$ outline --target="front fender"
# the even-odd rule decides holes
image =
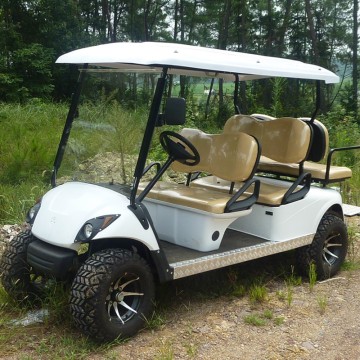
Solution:
[[[102,239],[121,238],[131,239],[142,243],[151,251],[155,250],[159,250],[159,246],[154,233],[151,226],[145,229],[142,225],[139,220],[132,211],[128,208],[122,212],[119,218],[106,228],[102,231],[97,234],[91,241],[96,240],[98,241]]]
[[[87,220],[106,215],[120,215],[117,219],[104,230],[99,232],[93,239],[108,238],[118,238],[125,237],[138,240],[145,244],[149,249],[154,250],[158,249],[156,238],[151,227],[145,230],[137,218],[128,208],[129,200],[126,196],[110,189],[96,185],[77,182],[68,182],[51,190],[43,196],[40,208],[36,216],[32,229],[33,235],[39,239],[51,244],[76,250],[79,248],[80,244],[74,242],[79,231]]]

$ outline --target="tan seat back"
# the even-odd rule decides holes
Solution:
[[[263,134],[264,121],[251,116],[245,115],[234,115],[225,122],[223,133],[234,134],[239,132],[243,132],[250,135],[254,136],[261,144],[262,140]],[[262,151],[263,153],[263,148]]]
[[[224,133],[234,134],[239,131],[244,132],[257,138],[260,143],[263,155],[275,161],[286,163],[299,163],[305,160],[309,151],[311,140],[311,129],[306,123],[298,119],[286,117],[276,119],[269,121],[264,121],[256,119],[250,116],[242,115],[236,115],[228,119],[224,127]]]
[[[189,129],[185,128],[180,133],[192,143],[200,153],[200,162],[195,166],[188,166],[175,161],[172,165],[172,169],[176,171],[188,173],[198,171],[210,173],[223,179],[234,182],[240,182],[245,181],[250,178],[253,174],[259,158],[259,146],[257,140],[253,137],[244,133],[224,134],[208,134],[196,129]]]
[[[265,148],[268,155],[263,154],[277,161],[287,163],[300,163],[306,159],[311,143],[311,130],[309,126],[301,120],[294,118],[290,118],[279,118],[265,123],[263,136],[262,145]]]

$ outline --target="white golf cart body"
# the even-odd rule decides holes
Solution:
[[[134,178],[134,182],[130,193],[119,190],[115,184],[105,186],[72,181],[55,187],[44,196],[32,227],[32,235],[48,245],[70,250],[75,254],[83,243],[97,243],[95,249],[102,248],[101,242],[106,246],[121,247],[125,244],[141,248],[152,255],[160,280],[170,280],[305,246],[312,242],[322,217],[330,210],[342,217],[341,196],[336,190],[311,185],[305,196],[295,201],[273,205],[256,203],[239,211],[217,212],[207,211],[180,201],[168,201],[151,195],[153,188],[138,202],[138,195],[147,186],[140,183],[152,133],[159,110],[164,86],[156,91]],[[161,73],[161,81],[165,82],[166,76],[170,74],[219,78],[244,81],[272,77],[282,77],[323,81],[329,84],[338,82],[337,75],[321,67],[296,61],[186,45],[162,43],[114,43],[77,50],[61,56],[56,62],[62,64],[86,64],[85,68],[98,67],[126,72]],[[89,239],[81,240],[78,235],[90,219],[110,218],[110,225],[97,229],[97,233]],[[276,179],[263,179],[269,186],[288,187],[288,182]],[[32,265],[36,267],[36,259],[32,259]],[[46,269],[45,265],[38,264],[39,268]]]

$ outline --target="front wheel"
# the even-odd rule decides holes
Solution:
[[[13,240],[8,243],[2,256],[0,263],[0,274],[1,282],[6,292],[16,300],[20,302],[33,302],[40,299],[42,297],[45,284],[45,279],[35,273],[27,262],[27,249],[29,244],[34,240],[30,230],[25,230],[17,235]]]
[[[106,249],[91,256],[80,268],[72,284],[70,299],[70,310],[78,327],[87,335],[99,341],[111,341],[119,337],[130,337],[143,328],[147,317],[152,313],[154,296],[154,282],[151,270],[146,261],[137,254],[123,249]]]
[[[297,259],[300,271],[306,275],[308,275],[309,268],[312,263],[316,266],[316,273],[319,280],[327,279],[335,275],[339,270],[346,257],[348,245],[348,239],[346,225],[340,218],[333,214],[325,214],[320,223],[312,243],[310,245],[297,250]]]

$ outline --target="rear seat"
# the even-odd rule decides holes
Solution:
[[[273,161],[274,163],[295,164],[300,165],[306,158],[310,149],[312,131],[308,124],[298,119],[292,118],[282,118],[266,121],[260,120],[251,116],[243,115],[235,115],[226,122],[223,133],[226,134],[235,134],[239,132],[243,132],[251,135],[259,140],[262,150],[262,154],[258,169],[261,165],[262,161]],[[273,180],[261,179],[261,183],[258,203],[274,206],[288,203],[302,199],[309,192],[311,176],[307,173],[295,174],[297,178],[290,186],[284,183],[275,183]],[[211,176],[198,179],[193,181],[197,186],[222,189],[228,182],[220,176]]]
[[[282,175],[297,176],[302,172],[307,172],[311,174],[312,180],[327,185],[328,183],[342,181],[351,177],[352,173],[351,169],[341,166],[329,166],[327,174],[327,165],[319,163],[329,152],[329,136],[326,128],[319,120],[310,121],[310,118],[299,118],[308,124],[312,130],[312,139],[310,148],[305,162],[299,166],[297,163],[287,164],[281,162],[277,162],[264,157],[260,161],[258,169],[261,171]]]
[[[227,133],[210,135],[196,129],[182,129],[181,134],[193,143],[200,155],[200,162],[195,166],[188,166],[175,161],[172,165],[173,170],[186,173],[197,172],[207,172],[226,180],[228,184],[226,191],[214,188],[213,189],[190,185],[169,183],[168,182],[158,181],[146,197],[217,214],[244,210],[249,208],[257,201],[259,189],[259,181],[252,179],[259,160],[260,154],[259,144],[253,136],[239,132],[231,134]],[[234,194],[232,183],[241,183]],[[146,183],[140,183],[139,191],[145,189]],[[243,194],[247,190],[246,195]]]

